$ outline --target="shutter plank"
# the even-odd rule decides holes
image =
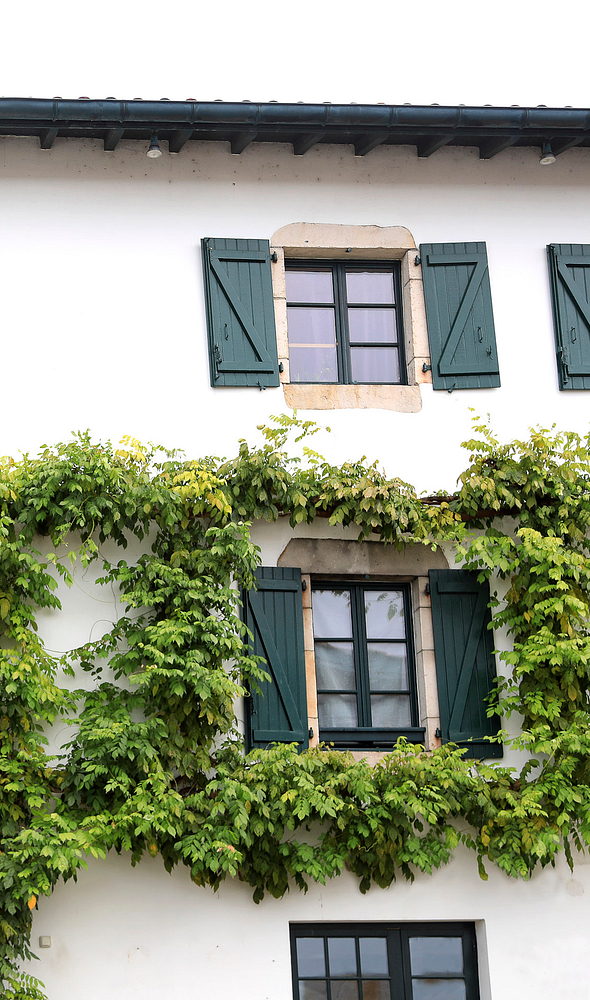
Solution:
[[[500,382],[485,242],[484,243],[424,244],[420,246],[434,389],[477,388],[498,387]]]
[[[212,386],[253,386],[261,388],[279,385],[274,305],[270,266],[270,248],[267,240],[207,239],[202,240],[204,277],[211,375]]]
[[[300,570],[292,568],[261,567],[256,574],[258,589],[247,592],[244,602],[246,623],[253,635],[250,645],[252,652],[265,658],[267,671],[271,676],[271,681],[260,683],[261,694],[253,690],[248,703],[248,748],[265,746],[270,742],[298,742],[302,749],[308,745],[301,575]]]
[[[444,742],[451,742],[467,749],[467,757],[502,757],[502,745],[488,742],[484,737],[496,735],[500,719],[487,717],[487,697],[492,689],[495,676],[492,635],[487,625],[491,622],[488,584],[477,582],[477,574],[459,570],[431,570],[430,577],[433,627],[442,737]]]

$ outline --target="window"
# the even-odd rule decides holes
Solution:
[[[351,924],[291,925],[291,938],[294,1000],[479,1000],[476,945],[473,925],[465,923],[428,923],[424,924],[377,923],[373,924]]]
[[[409,609],[409,595],[404,585],[342,583],[338,584],[316,582],[313,587],[312,601],[316,681],[320,740],[348,746],[391,745],[401,734],[420,743],[424,738],[424,729],[417,729],[417,705]]]
[[[416,546],[418,552],[399,554],[375,542],[293,538],[279,558],[279,566],[261,566],[256,571],[256,587],[243,593],[244,617],[252,653],[263,658],[269,678],[253,687],[245,704],[245,730],[248,749],[263,748],[274,742],[296,743],[301,750],[320,741],[364,753],[367,748],[387,751],[400,736],[431,749],[448,741],[465,748],[467,757],[502,757],[502,745],[492,739],[498,731],[500,718],[488,716],[489,697],[495,678],[489,585],[472,572],[447,569],[445,557]],[[440,568],[425,569],[430,559]],[[355,577],[345,576],[355,566]]]
[[[395,262],[380,264],[366,263],[346,264],[342,262],[302,263],[287,262],[286,268],[287,321],[289,346],[290,378],[292,383],[393,384],[406,383],[401,316],[401,285],[399,264]]]

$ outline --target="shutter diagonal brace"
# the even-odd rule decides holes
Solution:
[[[453,742],[460,738],[460,727],[473,674],[478,646],[481,638],[487,604],[485,592],[479,591],[477,597],[466,641],[460,669],[458,676],[454,699],[451,708],[449,719],[449,739]],[[455,737],[450,735],[456,731]]]
[[[297,708],[286,674],[281,663],[280,657],[273,638],[271,629],[263,609],[261,598],[257,592],[249,592],[249,599],[250,607],[264,648],[269,669],[275,680],[279,696],[282,702],[290,724],[294,737],[298,734],[302,727]]]
[[[476,264],[469,280],[460,305],[452,325],[438,363],[439,374],[443,376],[448,375],[456,375],[457,371],[451,365],[477,294],[487,270],[487,264],[485,258],[478,254],[468,254],[444,255],[427,254],[428,265],[437,265]],[[476,362],[470,361],[470,372],[492,373],[497,371],[497,364],[491,355]]]
[[[582,288],[575,283],[572,276],[567,270],[568,266],[575,265],[589,267],[590,263],[588,259],[556,255],[557,268],[560,279],[567,290],[575,306],[578,310],[589,332],[590,332],[590,303],[582,297]],[[575,365],[575,371],[571,371],[571,365],[565,355],[566,344],[562,343],[562,350],[564,354],[564,360],[568,367],[568,375],[590,375],[590,365]]]
[[[215,254],[210,249],[210,257],[211,267],[221,287],[230,306],[240,323],[244,332],[259,360],[255,365],[256,370],[273,373],[275,367],[265,348],[242,303],[237,289],[220,264],[221,259],[232,259],[227,252]],[[238,370],[236,365],[219,362],[218,367],[220,371]],[[265,258],[252,255],[245,257],[240,254],[240,259],[252,260],[256,262],[264,262]]]

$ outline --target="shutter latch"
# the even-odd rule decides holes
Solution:
[[[424,362],[422,366],[422,372],[425,373],[432,370],[432,365],[425,362]]]
[[[421,263],[421,259],[419,255],[416,255],[415,258],[414,262],[415,266],[419,266]]]
[[[310,726],[308,733],[308,738],[311,739],[312,739],[314,734],[313,732],[313,728],[311,727]]]
[[[435,731],[435,738],[442,738],[442,733],[439,727]]]

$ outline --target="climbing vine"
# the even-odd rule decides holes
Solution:
[[[257,900],[352,870],[362,891],[447,864],[460,840],[475,852],[482,878],[488,861],[512,876],[528,877],[535,868],[590,844],[589,619],[590,583],[590,438],[535,429],[528,440],[499,444],[486,425],[476,422],[474,438],[464,444],[471,458],[455,494],[418,497],[413,488],[361,460],[334,467],[304,443],[295,458],[287,450],[288,436],[306,442],[316,426],[284,415],[267,427],[257,448],[242,442],[236,459],[186,461],[183,456],[125,438],[120,448],[92,443],[87,435],[0,466],[0,978],[6,998],[43,1000],[41,984],[17,970],[28,957],[32,912],[60,879],[74,878],[89,856],[103,858],[111,849],[129,851],[132,863],[159,854],[168,871],[181,862],[197,885],[217,886],[229,875],[250,884]],[[233,710],[245,687],[264,677],[265,664],[248,653],[240,612],[239,587],[251,587],[259,553],[249,537],[249,522],[283,517],[295,525],[326,517],[332,525],[356,525],[360,535],[395,545],[453,543],[463,566],[507,580],[507,596],[493,602],[494,621],[512,634],[512,649],[501,655],[510,669],[497,686],[504,716],[520,713],[524,731],[512,743],[527,754],[521,770],[466,761],[450,746],[428,753],[402,742],[375,767],[324,747],[297,753],[289,745],[245,754]],[[100,566],[99,582],[118,587],[125,613],[105,636],[59,655],[47,650],[37,632],[37,610],[60,608],[56,582],[72,583],[76,563]],[[71,738],[60,757],[48,750],[45,733],[56,720],[71,722]],[[144,554],[134,562],[123,558],[132,539],[143,543]],[[75,671],[85,682],[72,692],[62,676]],[[120,559],[106,558],[115,543]],[[311,823],[321,836],[307,836]]]

